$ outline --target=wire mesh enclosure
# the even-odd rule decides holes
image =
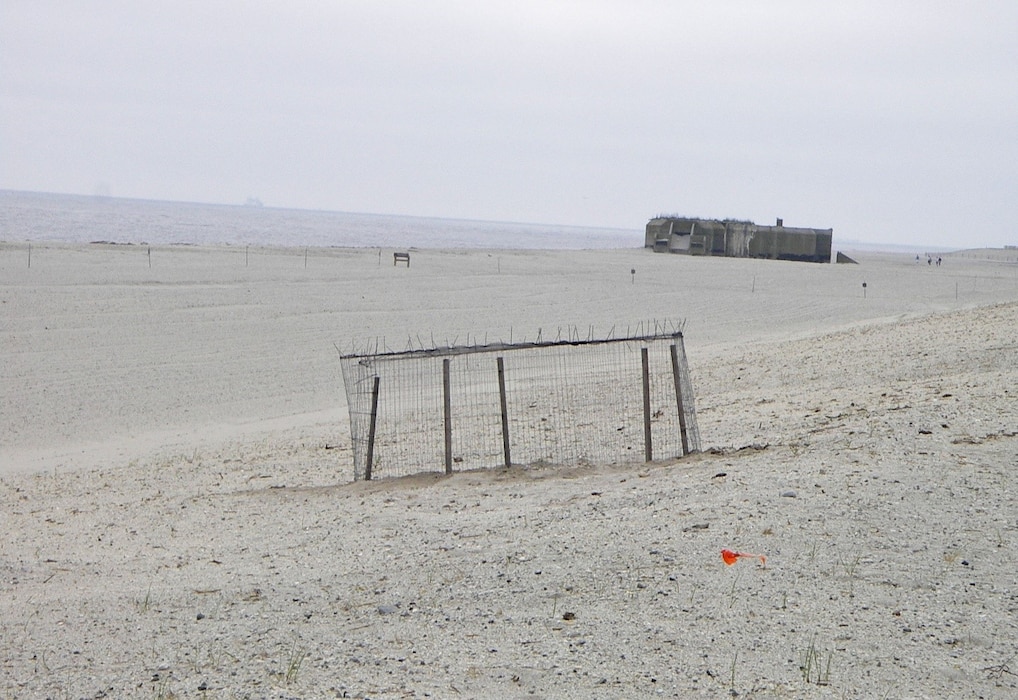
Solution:
[[[682,456],[700,449],[692,389],[681,332],[617,339],[521,343],[343,355],[341,361],[348,403],[356,480],[400,476],[422,472],[485,468],[518,464],[619,464]]]

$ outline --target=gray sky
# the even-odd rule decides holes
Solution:
[[[739,218],[835,229],[835,239],[962,247],[1018,245],[1018,2],[858,1],[513,0],[369,0],[181,2],[6,0],[0,6],[0,188],[236,204],[258,196],[269,206],[631,228],[660,213]]]

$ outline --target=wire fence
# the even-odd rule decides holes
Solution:
[[[341,361],[349,408],[356,480],[398,476],[424,472],[487,468],[517,464],[621,464],[682,456],[700,449],[693,394],[681,332],[617,339],[521,343],[343,355]]]

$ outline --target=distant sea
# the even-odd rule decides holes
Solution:
[[[265,246],[548,249],[595,249],[642,248],[644,241],[643,228],[634,230],[521,223],[499,222],[274,208],[255,205],[219,205],[0,190],[0,241],[107,242],[130,244],[249,245]]]

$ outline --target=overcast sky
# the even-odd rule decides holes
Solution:
[[[512,0],[368,0],[183,2],[4,0],[0,6],[0,188],[233,204],[258,196],[268,206],[641,229],[657,213],[740,219],[835,229],[835,239],[964,247],[1018,244],[1018,2],[858,1]]]

